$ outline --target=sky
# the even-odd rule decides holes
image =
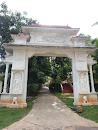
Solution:
[[[22,13],[25,11],[28,13],[28,17],[33,18],[31,19],[35,19],[40,23],[38,24],[47,25],[60,25],[62,26],[67,25],[73,28],[80,28],[80,32],[78,33],[82,33],[86,35],[91,35],[92,38],[98,38],[98,25],[94,26],[92,26],[94,23],[98,21],[98,0],[0,0],[0,5],[3,1],[4,2],[7,4],[9,10],[16,11],[14,10],[18,11]]]

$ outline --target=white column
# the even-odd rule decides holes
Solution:
[[[78,85],[79,87],[78,80],[78,74],[76,68],[76,63],[75,54],[73,54],[72,63],[72,72],[73,82],[73,86],[74,100],[74,105],[78,105],[79,101],[79,89]]]
[[[2,82],[0,80],[0,95],[2,91]]]
[[[92,68],[92,64],[89,65],[90,69],[90,73],[91,85],[91,93],[95,93],[94,85],[93,76]]]
[[[6,63],[6,68],[5,75],[4,84],[3,93],[6,93],[7,84],[8,74],[9,65],[10,64]]]

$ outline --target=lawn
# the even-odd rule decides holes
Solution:
[[[85,118],[95,121],[97,124],[98,122],[98,105],[95,105],[91,106],[82,106],[83,110],[83,112],[82,113],[78,113],[79,115]],[[74,95],[70,94],[63,94],[55,92],[54,94],[53,92],[54,95],[58,97],[61,101],[69,107],[72,106],[70,107],[75,107],[73,104],[74,99],[70,98],[67,97],[72,96]]]
[[[35,96],[33,97],[28,101],[27,102],[27,108],[19,109],[5,108],[0,108],[0,130],[5,127],[6,127],[19,120],[28,114],[32,108],[33,104],[32,100],[33,102],[35,100]]]

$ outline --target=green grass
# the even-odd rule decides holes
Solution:
[[[36,99],[34,98],[36,97],[31,97],[33,98],[28,101],[27,102],[27,108],[20,109],[6,108],[0,108],[0,130],[3,128],[8,126],[17,121],[21,119],[29,113],[32,108],[33,103],[31,102]]]
[[[97,124],[98,122],[98,105],[95,105],[91,106],[82,106],[83,110],[83,112],[81,113],[79,113],[79,115],[85,118],[95,121]]]
[[[52,93],[59,98],[62,102],[68,106],[74,107],[73,103],[74,99],[70,98],[67,98],[74,95],[72,94],[67,94],[69,93],[65,94],[59,93],[57,92]]]
[[[97,124],[98,122],[98,105],[95,105],[91,106],[82,106],[83,110],[83,112],[82,113],[78,113],[79,115],[85,118],[95,121]],[[70,98],[68,98],[66,97],[73,96],[72,94],[63,94],[55,92],[53,94],[58,97],[61,101],[69,107],[69,106],[74,107],[75,107],[73,104],[74,99]]]

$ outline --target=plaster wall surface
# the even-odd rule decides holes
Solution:
[[[12,66],[11,79],[10,88],[9,99],[8,104],[9,102],[9,107],[15,107],[12,103],[14,97],[18,97],[17,98],[18,107],[16,103],[16,107],[22,108],[27,106],[26,101],[27,86],[28,68],[28,59],[33,56],[50,56],[65,57],[65,56],[69,57],[72,61],[72,67],[73,81],[74,101],[74,105],[78,105],[83,103],[83,95],[88,94],[90,94],[89,83],[88,74],[88,70],[87,66],[91,61],[89,56],[95,49],[95,47],[90,47],[85,44],[86,39],[88,38],[73,37],[72,39],[72,36],[77,34],[78,30],[79,29],[58,29],[40,28],[36,27],[30,28],[26,27],[22,29],[24,34],[14,35],[12,36],[14,40],[13,42],[4,45],[6,50],[12,55],[11,62],[12,62]],[[88,96],[87,95],[88,101],[89,103],[93,102],[97,102],[96,100],[96,96]],[[6,96],[3,95],[1,99],[2,99],[6,100]],[[92,65],[94,63],[93,59],[92,61]],[[91,98],[91,97],[92,97],[92,101]],[[1,101],[4,102],[3,100]]]

